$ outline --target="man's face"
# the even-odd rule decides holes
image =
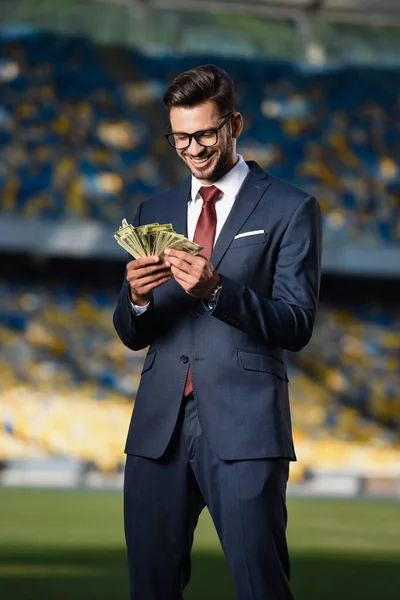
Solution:
[[[214,183],[233,167],[237,160],[236,149],[236,140],[242,128],[242,120],[239,113],[235,113],[218,133],[218,141],[214,146],[202,147],[193,137],[189,148],[177,151],[178,156],[185,162],[192,174],[204,184],[208,185]],[[208,101],[200,105],[188,108],[184,107],[173,107],[170,111],[170,119],[172,131],[177,132],[194,133],[199,131],[217,127],[224,121],[216,104],[212,101]]]

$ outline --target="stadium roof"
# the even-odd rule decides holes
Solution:
[[[242,12],[267,16],[287,18],[300,18],[305,13],[317,15],[328,20],[352,21],[373,23],[377,22],[396,23],[400,22],[400,0],[395,0],[99,0],[105,2],[113,2],[117,4],[147,7],[162,10],[200,11],[212,13],[221,12]]]

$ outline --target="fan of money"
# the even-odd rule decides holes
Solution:
[[[165,224],[153,223],[146,225],[135,227],[123,219],[119,230],[115,232],[114,237],[119,245],[135,258],[138,258],[146,256],[157,255],[163,258],[165,249],[170,248],[186,251],[196,256],[204,247],[189,240],[184,236],[176,233],[171,224]]]

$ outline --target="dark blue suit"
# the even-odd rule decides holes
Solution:
[[[286,521],[285,494],[289,460],[295,460],[292,438],[285,350],[299,351],[311,338],[319,291],[321,252],[321,222],[318,204],[312,196],[267,174],[255,163],[251,162],[249,172],[213,250],[211,261],[222,277],[223,285],[216,307],[209,313],[201,300],[189,297],[173,279],[156,290],[150,307],[144,315],[134,316],[129,303],[127,281],[123,284],[114,316],[115,327],[122,342],[134,351],[150,346],[144,365],[126,445],[125,521],[130,567],[132,598],[136,600],[177,600],[189,575],[189,555],[194,526],[205,502],[209,508],[232,571],[239,597],[244,600],[291,599],[285,531]],[[153,222],[172,223],[176,232],[185,233],[191,177],[173,189],[145,202],[137,212],[136,225]],[[190,364],[195,398],[189,402],[181,401]],[[235,238],[239,233],[263,232]]]

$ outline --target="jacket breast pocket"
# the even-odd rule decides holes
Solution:
[[[238,350],[238,359],[240,364],[243,369],[253,371],[271,373],[283,381],[288,382],[288,379],[284,363],[272,357],[262,354],[261,354]]]
[[[252,246],[258,244],[262,244],[266,242],[268,233],[264,232],[264,233],[248,235],[240,237],[233,239],[229,246],[228,251],[232,249],[241,248],[245,246]]]
[[[150,350],[146,356],[141,373],[141,375],[142,375],[148,371],[153,367],[154,359],[155,361],[156,350]]]

